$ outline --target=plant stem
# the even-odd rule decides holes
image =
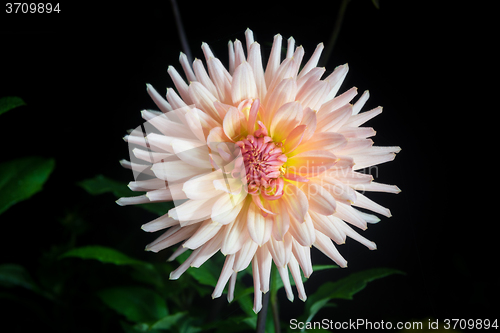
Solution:
[[[277,280],[279,275],[278,271],[275,266],[274,268],[273,266],[272,273],[273,271],[272,278],[270,292],[270,297],[273,316],[273,318],[275,333],[280,333],[281,330],[280,327],[279,309],[277,295]]]
[[[257,322],[257,333],[265,333],[266,321],[267,314],[268,310],[269,299],[270,293],[268,292],[263,295],[262,305],[262,309],[260,311],[258,315]]]
[[[177,1],[175,0],[171,0],[172,9],[174,14],[175,20],[180,41],[181,41],[181,46],[187,58],[189,63],[192,63],[192,58],[190,49],[186,34],[183,26],[181,17],[179,9],[177,5]]]
[[[337,39],[339,35],[343,20],[343,18],[345,14],[347,6],[350,0],[342,0],[339,9],[335,23],[334,29],[331,36],[329,41],[326,46],[324,54],[324,57],[322,57],[321,66],[324,67],[328,61],[330,57]]]

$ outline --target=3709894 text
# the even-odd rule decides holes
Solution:
[[[6,3],[5,9],[7,14],[41,14],[60,13],[61,11],[59,3],[54,4],[50,3]]]

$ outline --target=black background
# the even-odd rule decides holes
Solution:
[[[496,196],[485,189],[495,190],[495,174],[490,161],[497,150],[480,151],[489,143],[485,126],[494,121],[489,112],[498,108],[491,97],[481,87],[498,84],[476,75],[485,73],[485,34],[497,30],[481,28],[486,10],[472,11],[472,3],[454,2],[447,5],[412,1],[383,1],[377,10],[370,1],[354,0],[348,6],[341,32],[333,53],[326,65],[327,73],[347,62],[350,70],[340,92],[356,86],[359,92],[369,89],[371,96],[364,110],[383,105],[384,113],[367,123],[377,131],[375,145],[399,145],[402,149],[395,161],[378,166],[378,182],[399,185],[401,194],[374,194],[370,197],[391,209],[393,216],[369,227],[363,234],[378,244],[378,251],[370,251],[352,240],[338,248],[350,264],[347,269],[314,273],[305,288],[311,293],[325,280],[336,279],[367,268],[392,267],[406,272],[405,276],[392,276],[373,283],[351,301],[338,301],[338,307],[324,310],[317,315],[316,320],[326,318],[338,321],[361,318],[381,320],[498,318],[497,291],[497,249],[487,236],[497,232],[498,218],[489,212],[496,208]],[[100,173],[124,183],[132,179],[132,174],[120,167],[118,160],[128,157],[127,145],[122,139],[125,131],[142,123],[139,111],[146,108],[157,109],[146,93],[145,83],[151,83],[161,94],[172,85],[166,68],[173,64],[179,71],[178,58],[181,48],[169,1],[161,3],[132,3],[115,6],[96,4],[60,4],[60,14],[5,14],[2,9],[0,28],[0,96],[20,96],[28,105],[0,116],[1,161],[31,155],[56,158],[56,169],[41,192],[28,201],[12,207],[1,217],[0,261],[22,263],[35,275],[40,256],[68,236],[59,222],[70,212],[84,213],[88,228],[76,245],[99,244],[118,247],[126,253],[147,260],[164,260],[166,255],[142,252],[143,246],[153,239],[138,227],[154,217],[129,207],[118,207],[112,194],[89,202],[88,195],[75,183]],[[279,32],[285,39],[293,35],[297,45],[304,45],[307,60],[319,42],[327,42],[333,29],[339,2],[244,2],[221,4],[185,1],[179,4],[193,56],[203,59],[200,44],[206,41],[223,63],[227,63],[227,41],[237,39],[244,41],[244,31],[250,27],[261,46],[264,57],[268,57],[273,36]],[[298,299],[291,306],[280,293],[285,320],[297,317],[302,309]],[[313,263],[326,264],[329,260],[314,250]]]

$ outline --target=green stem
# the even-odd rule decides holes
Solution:
[[[350,0],[342,0],[337,16],[335,23],[334,29],[330,38],[330,39],[325,48],[324,55],[322,58],[321,65],[320,67],[324,67],[328,61],[330,57],[333,50],[335,44],[339,35],[343,20],[346,10],[348,4]]]
[[[258,315],[257,322],[257,333],[265,333],[266,323],[267,314],[268,310],[269,299],[270,294],[269,292],[265,294],[264,293],[262,303],[262,307]]]
[[[277,295],[277,280],[279,276],[278,270],[274,267],[273,266],[272,273],[272,277],[270,289],[270,298],[272,311],[273,315],[274,327],[275,333],[279,333],[281,331],[280,326],[279,309]]]

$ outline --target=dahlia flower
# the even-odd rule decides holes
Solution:
[[[313,271],[310,253],[311,245],[317,248],[341,267],[346,267],[347,263],[334,244],[343,244],[348,236],[372,250],[377,246],[356,232],[352,227],[365,230],[368,223],[376,223],[380,218],[359,208],[390,217],[390,211],[366,197],[364,191],[399,192],[398,187],[374,182],[372,176],[358,170],[393,160],[400,147],[374,147],[371,138],[376,132],[370,127],[359,126],[382,112],[382,107],[359,113],[370,95],[366,90],[354,104],[350,103],[357,93],[356,87],[336,95],[348,71],[347,64],[338,67],[323,79],[326,70],[317,66],[323,47],[320,43],[300,71],[305,49],[296,46],[293,38],[288,39],[286,58],[281,61],[282,37],[276,34],[265,71],[263,65],[260,45],[254,40],[252,31],[246,30],[246,52],[241,41],[229,42],[229,69],[225,68],[206,43],[201,45],[207,65],[197,59],[190,65],[182,52],[180,62],[188,82],[170,65],[168,72],[177,90],[167,88],[166,101],[151,85],[147,85],[147,91],[161,112],[145,110],[142,115],[146,122],[125,137],[131,150],[132,162],[122,161],[123,165],[134,170],[135,180],[128,185],[133,191],[146,191],[145,195],[119,199],[117,204],[124,205],[166,201],[174,201],[175,205],[167,214],[143,225],[142,229],[149,232],[167,229],[160,237],[147,246],[146,250],[156,252],[182,242],[169,261],[188,250],[193,250],[189,258],[170,274],[170,279],[177,279],[190,267],[199,267],[220,250],[225,256],[225,261],[212,297],[219,297],[229,280],[228,301],[232,301],[237,274],[251,264],[254,288],[254,312],[262,308],[262,293],[269,292],[271,267],[273,262],[278,270],[289,300],[294,298],[289,279],[289,269],[295,282],[299,298],[305,302],[306,295],[299,270],[308,278]]]

